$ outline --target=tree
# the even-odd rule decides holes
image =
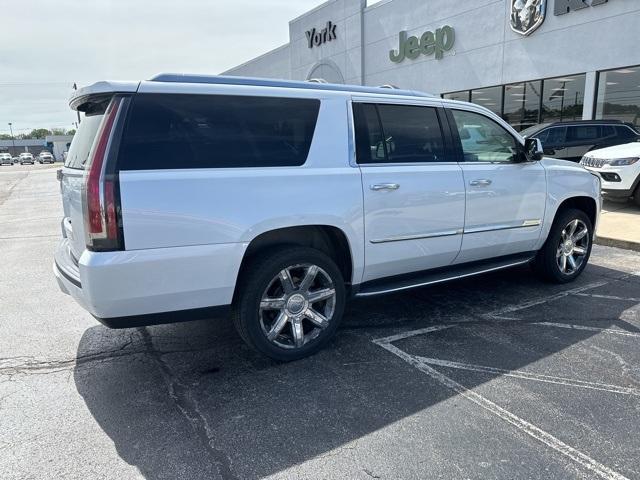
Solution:
[[[66,135],[75,135],[76,131],[75,129],[71,129],[66,132]]]
[[[28,138],[42,139],[46,137],[47,135],[51,135],[51,131],[47,129],[43,128],[39,128],[37,129],[33,129],[29,134],[25,134],[25,137]]]
[[[53,135],[64,135],[66,134],[66,130],[63,128],[52,128],[50,134]]]
[[[11,140],[11,138],[12,138],[10,134],[0,134],[0,140]]]

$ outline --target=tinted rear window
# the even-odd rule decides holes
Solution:
[[[108,102],[102,102],[99,104],[95,104],[84,113],[77,131],[73,138],[65,163],[65,167],[76,169],[84,169],[85,164],[89,158],[89,154],[105,112]]]
[[[320,106],[320,100],[310,99],[210,95],[165,94],[139,94],[134,96],[125,127],[118,158],[120,170],[249,167],[297,166],[305,163],[310,147]]]

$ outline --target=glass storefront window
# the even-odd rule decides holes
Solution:
[[[478,104],[486,108],[499,115],[502,113],[502,89],[501,85],[496,87],[492,87],[473,90],[471,92],[471,102]]]
[[[640,66],[635,66],[608,71],[604,72],[600,72],[597,90],[596,119],[616,119],[636,124],[635,125],[640,127]]]
[[[515,130],[519,131],[539,123],[541,85],[541,81],[536,81],[505,85],[503,118],[512,125]]]
[[[468,102],[469,100],[469,96],[470,92],[468,91],[462,91],[458,92],[446,93],[442,95],[442,98],[450,100],[464,101]]]
[[[541,115],[541,122],[567,121],[578,120],[582,119],[585,85],[585,75],[568,76],[544,80],[543,87],[543,103]]]

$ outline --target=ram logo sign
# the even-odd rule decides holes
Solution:
[[[510,0],[511,6],[510,24],[513,31],[522,35],[529,35],[542,25],[546,14],[547,0]]]

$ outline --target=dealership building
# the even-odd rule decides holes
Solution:
[[[640,0],[384,0],[374,3],[363,0],[331,0],[289,22],[289,43],[229,70],[223,74],[371,85],[389,85],[428,92],[448,98],[478,103],[499,114],[518,130],[538,123],[562,120],[615,118],[640,125]]]

